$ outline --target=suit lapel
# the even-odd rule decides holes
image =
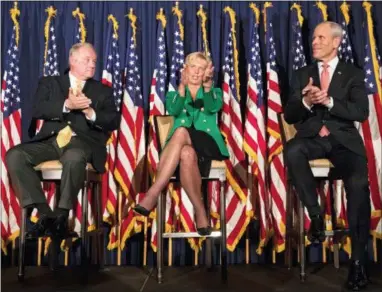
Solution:
[[[66,98],[68,95],[69,90],[70,86],[69,74],[63,74],[59,79],[60,88],[64,97]]]
[[[315,62],[311,65],[309,77],[312,77],[313,79],[313,85],[319,87],[320,89],[320,80],[318,68],[317,62]]]

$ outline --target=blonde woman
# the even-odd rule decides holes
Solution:
[[[174,124],[167,138],[166,145],[161,154],[155,182],[148,191],[141,203],[134,208],[135,212],[145,216],[149,215],[150,211],[155,207],[159,195],[170,179],[174,174],[179,177],[181,185],[186,192],[195,210],[195,219],[197,232],[202,236],[209,235],[211,231],[201,196],[201,177],[208,176],[211,166],[211,160],[223,160],[228,158],[229,154],[217,124],[217,114],[222,107],[222,92],[220,88],[214,88],[212,79],[214,68],[211,61],[201,52],[194,52],[187,56],[184,68],[181,74],[181,80],[177,91],[168,93],[166,97],[166,108],[169,114],[175,117]]]

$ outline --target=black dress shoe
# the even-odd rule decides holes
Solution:
[[[53,236],[57,238],[61,238],[63,239],[67,237],[68,233],[68,217],[64,215],[58,215],[56,218],[56,219],[52,225],[51,230]]]
[[[28,238],[36,238],[46,236],[50,236],[51,234],[50,229],[54,221],[54,218],[49,217],[45,214],[41,214],[38,220],[31,228],[27,233],[26,236]]]
[[[143,207],[138,204],[139,205],[136,205],[133,209],[134,212],[138,214],[143,216],[148,217],[150,213],[150,211]]]
[[[361,274],[362,274],[360,283],[360,287],[363,288],[364,288],[371,282],[370,279],[367,267],[367,265],[362,265],[361,263]]]
[[[359,291],[366,287],[367,283],[365,281],[365,274],[363,274],[364,269],[365,269],[363,265],[359,262],[361,261],[356,260],[351,263],[349,270],[348,278],[346,284],[347,288],[352,291]]]
[[[197,228],[197,233],[201,236],[207,236],[211,234],[212,232],[212,228],[209,226],[205,227]]]
[[[319,216],[313,216],[311,219],[310,227],[307,236],[309,241],[313,243],[317,243],[324,242],[325,240],[324,226],[324,222],[322,216],[318,215]]]

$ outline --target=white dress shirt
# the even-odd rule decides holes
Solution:
[[[338,56],[337,56],[331,60],[326,64],[328,64],[329,78],[329,85],[331,81],[336,68],[338,64],[339,60]],[[321,61],[320,60],[317,64],[319,72],[319,76],[321,76],[323,69],[323,62]],[[331,97],[329,97],[330,101],[327,105],[325,105],[329,110],[333,107],[334,103],[333,98]],[[314,105],[309,106],[302,98],[302,101],[305,107],[310,111],[313,106]]]
[[[69,72],[70,87],[75,89],[77,86],[78,79]],[[96,115],[95,111],[93,111],[93,115],[89,118],[89,117],[85,115],[85,117],[89,120],[94,122],[96,119]],[[65,106],[65,102],[63,108],[63,113],[68,113],[71,111]],[[84,88],[86,81],[81,81],[82,83],[81,88]]]

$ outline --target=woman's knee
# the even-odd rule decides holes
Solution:
[[[171,138],[172,141],[177,141],[179,144],[179,142],[188,143],[190,142],[190,139],[189,134],[187,129],[183,127],[181,127],[176,129]]]
[[[193,147],[189,145],[185,145],[185,147],[184,145],[181,151],[180,158],[180,159],[182,163],[194,163],[196,160],[197,162],[197,156],[195,151]]]

